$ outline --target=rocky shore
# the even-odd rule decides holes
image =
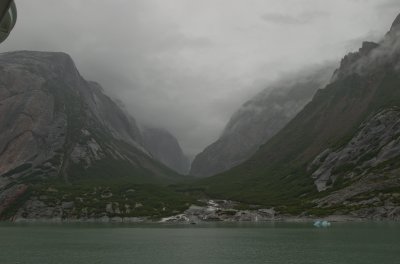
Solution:
[[[373,221],[383,221],[387,220],[392,221],[400,221],[400,207],[390,208],[393,212],[396,212],[389,216],[384,208],[370,209],[369,214],[363,211],[364,215],[359,215],[355,213],[347,215],[331,215],[323,217],[304,215],[295,216],[286,214],[282,214],[278,212],[273,208],[265,209],[244,210],[234,209],[237,205],[235,202],[223,200],[209,200],[206,206],[192,206],[182,214],[162,219],[160,223],[189,223],[194,224],[206,222],[312,222],[316,220],[324,220],[332,222],[350,222]]]
[[[158,219],[147,217],[136,217],[110,216],[106,214],[100,217],[63,218],[61,212],[59,216],[39,215],[27,217],[18,213],[12,220],[12,222],[19,223],[108,223],[122,224],[143,223],[157,223],[166,224],[170,223],[177,224],[198,224],[210,222],[224,222],[228,223],[241,222],[291,222],[295,223],[308,222],[312,222],[316,220],[326,220],[332,222],[352,222],[375,221],[400,221],[400,208],[391,209],[397,212],[389,217],[386,213],[385,209],[381,208],[370,209],[369,214],[366,213],[358,215],[355,213],[347,215],[332,215],[324,217],[310,216],[303,215],[297,216],[288,215],[277,212],[273,208],[259,209],[247,209],[245,210],[237,209],[238,203],[232,201],[220,200],[207,200],[205,206],[200,206],[192,205],[187,210],[180,214],[169,217]]]

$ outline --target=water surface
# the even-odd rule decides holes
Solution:
[[[211,224],[194,226],[188,225],[134,225],[130,226],[102,225],[22,225],[0,224],[0,264],[26,263],[55,264],[79,263],[124,264],[130,263],[145,264],[260,264],[393,264],[400,263],[400,225],[393,223],[357,223],[334,224],[330,229],[316,229],[310,224],[280,224]]]

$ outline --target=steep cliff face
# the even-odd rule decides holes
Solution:
[[[389,34],[392,33],[393,33],[399,30],[400,22],[400,14],[399,14],[394,21],[391,27]]]
[[[0,189],[14,182],[23,182],[29,179],[53,177],[62,178],[66,181],[73,181],[80,178],[91,177],[106,178],[131,177],[139,182],[146,181],[168,180],[174,177],[173,173],[152,159],[143,146],[143,139],[134,119],[125,113],[108,97],[103,93],[101,87],[97,84],[85,81],[80,75],[70,57],[61,53],[14,52],[0,55]],[[99,170],[107,165],[107,169]]]
[[[33,53],[19,53],[3,54],[0,58],[0,84],[0,101],[0,126],[1,130],[0,137],[0,175],[22,166],[29,167],[36,166],[56,155],[56,151],[62,149],[66,141],[67,113],[63,111],[54,111],[54,109],[62,107],[51,93],[53,90],[50,84],[56,77],[57,72],[52,70],[47,57],[36,58]],[[64,77],[69,84],[77,81],[80,77],[68,57],[62,54],[57,54],[54,58],[54,67],[59,72],[65,72]]]
[[[233,116],[225,128],[220,138],[214,143],[209,146],[193,160],[190,174],[199,177],[205,177],[214,175],[220,173],[236,166],[248,159],[256,152],[261,145],[265,143],[281,129],[309,102],[316,91],[326,85],[332,76],[335,67],[326,65],[317,70],[311,74],[303,74],[296,77],[292,80],[287,80],[265,90],[243,105]]]
[[[144,144],[145,148],[149,151],[154,158],[175,171],[185,176],[188,172],[190,167],[190,163],[189,159],[185,156],[176,138],[172,134],[165,130],[156,128],[145,127],[142,130]]]
[[[143,216],[171,214],[180,208],[186,208],[186,198],[163,187],[150,187],[146,184],[173,183],[183,178],[154,159],[145,147],[143,138],[134,118],[125,113],[114,101],[104,94],[102,89],[98,84],[84,80],[78,72],[71,58],[64,53],[48,53],[24,51],[0,54],[0,219],[29,218],[56,219],[89,217],[94,218],[120,216]],[[149,195],[154,198],[148,200]]]
[[[385,164],[390,168],[388,161],[395,161],[400,154],[400,113],[399,108],[395,107],[383,110],[371,118],[361,124],[358,131],[347,144],[335,150],[331,149],[327,149],[317,156],[310,165],[309,171],[313,171],[312,177],[315,179],[315,184],[319,192],[333,187],[340,181],[348,180],[353,181],[358,181],[370,172]],[[385,173],[389,172],[385,168]],[[400,178],[395,180],[400,182]]]
[[[88,82],[89,89],[83,89],[82,92],[84,99],[93,115],[111,134],[115,138],[129,143],[146,152],[142,147],[143,141],[141,133],[136,123],[135,119],[118,106],[112,99],[105,95],[101,86],[94,82]]]
[[[330,84],[318,91],[311,102],[275,136],[264,145],[245,163],[229,171],[202,181],[201,184],[208,194],[236,200],[280,206],[282,210],[298,209],[316,212],[353,214],[378,218],[398,215],[400,202],[398,198],[400,190],[399,170],[398,127],[400,100],[400,34],[395,22],[391,30],[380,43],[365,42],[358,52],[349,54],[343,59]]]
[[[377,219],[385,218],[394,219],[400,215],[400,110],[397,106],[382,110],[367,120],[360,126],[358,131],[348,143],[336,150],[328,149],[324,151],[314,159],[309,168],[318,191],[326,195],[313,201],[320,210],[326,210],[332,212],[350,213],[356,216]]]

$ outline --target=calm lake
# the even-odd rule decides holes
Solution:
[[[254,264],[351,264],[393,264],[400,263],[400,223],[351,223],[335,224],[329,229],[318,229],[309,224],[291,224],[280,223],[276,224],[212,224],[191,226],[185,225],[134,225],[130,226],[106,225],[30,225],[0,224],[0,264],[20,263],[57,264],[71,263],[76,264],[83,263],[87,264],[98,263],[110,264],[117,263],[158,264]]]

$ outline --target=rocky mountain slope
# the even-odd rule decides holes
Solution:
[[[93,83],[85,81],[79,74],[69,56],[58,53],[19,52],[0,54],[0,219],[11,219],[15,221],[30,221],[34,219],[118,222],[134,222],[165,217],[185,212],[182,217],[194,217],[198,219],[273,219],[277,216],[297,215],[307,219],[329,215],[343,215],[358,218],[400,220],[400,128],[400,14],[381,43],[365,42],[358,51],[345,56],[330,82],[325,88],[318,90],[310,102],[290,121],[264,144],[244,163],[218,175],[196,181],[167,186],[162,184],[176,183],[183,178],[153,159],[146,147],[145,139],[132,118],[127,115]],[[209,201],[208,205],[198,201],[199,197]]]
[[[149,151],[154,158],[175,171],[183,175],[187,175],[190,168],[190,163],[189,159],[185,156],[176,138],[170,133],[163,129],[146,127],[142,129],[143,140],[145,148]]]
[[[209,146],[201,153],[197,155],[192,164],[190,175],[198,177],[205,177],[214,175],[220,173],[240,164],[251,157],[258,149],[261,145],[265,143],[281,129],[309,102],[316,91],[326,85],[332,76],[334,69],[333,65],[326,65],[310,73],[305,73],[299,74],[291,80],[288,78],[279,82],[258,94],[254,98],[247,102],[234,114],[224,130],[220,138],[214,143]]]
[[[0,214],[21,197],[32,191],[32,186],[44,188],[47,183],[67,184],[86,183],[90,186],[104,183],[108,185],[120,182],[128,182],[133,184],[156,183],[170,183],[182,179],[176,173],[154,160],[146,149],[142,135],[134,119],[128,115],[113,101],[103,93],[102,89],[98,84],[84,80],[79,73],[70,57],[62,53],[48,53],[24,51],[0,54]],[[35,190],[39,193],[44,190]]]
[[[201,181],[200,185],[209,196],[273,206],[290,213],[319,214],[351,214],[373,218],[397,218],[399,214],[400,178],[398,172],[400,168],[400,153],[397,146],[398,136],[398,116],[400,104],[400,15],[388,33],[380,43],[365,42],[358,52],[349,54],[344,58],[331,83],[317,92],[312,101],[275,136],[262,146],[250,160],[227,172]]]

